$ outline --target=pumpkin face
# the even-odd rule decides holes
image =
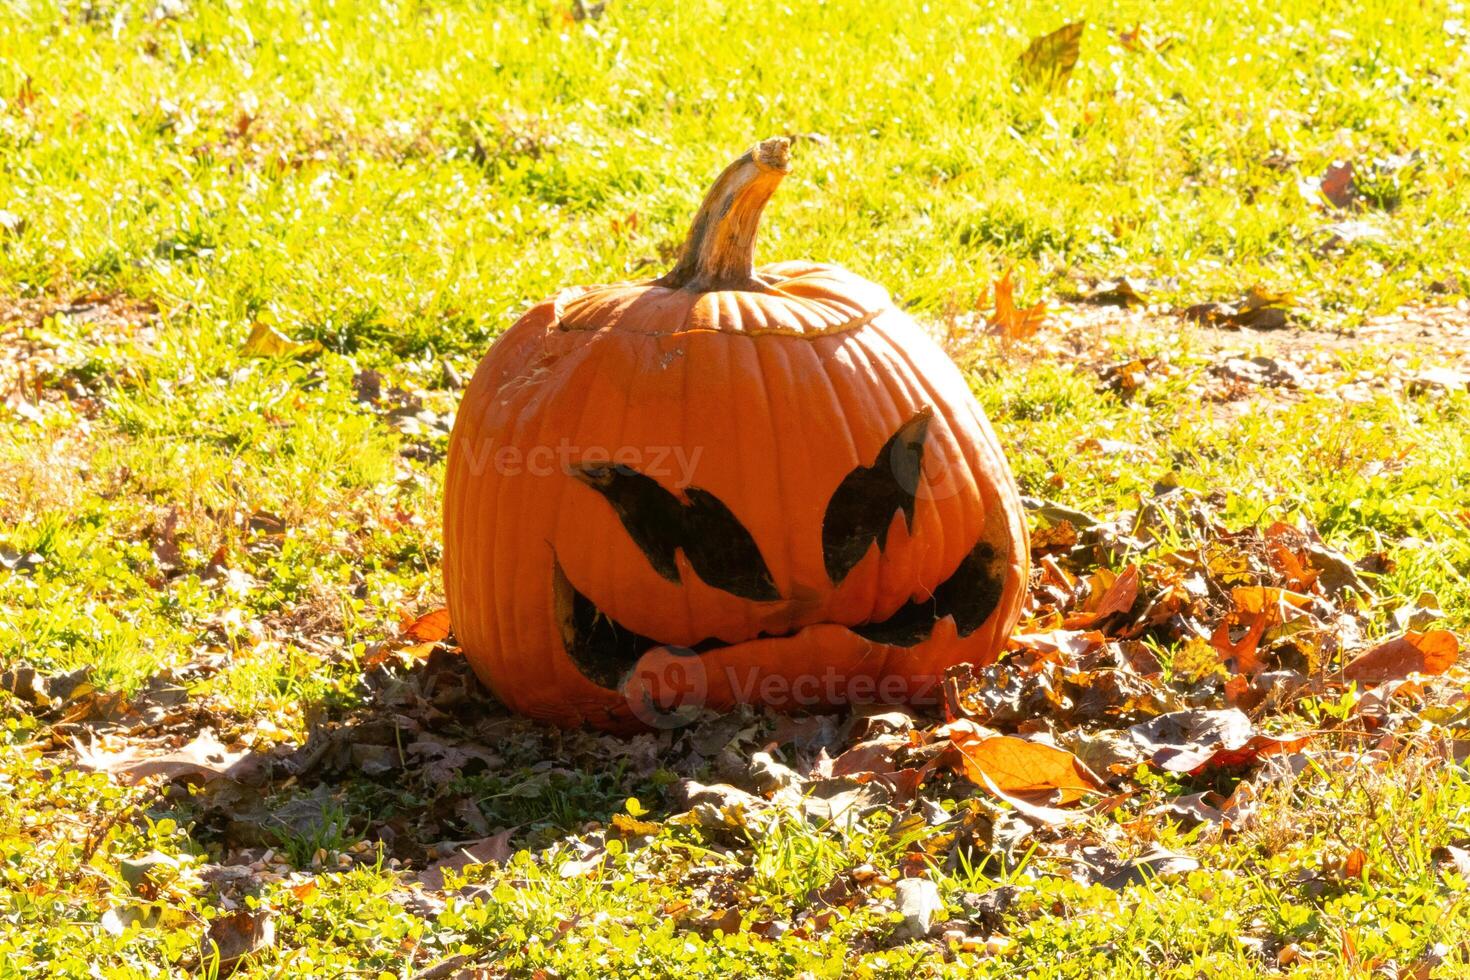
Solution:
[[[466,392],[451,440],[445,498],[445,583],[455,634],[480,677],[512,708],[562,724],[626,729],[667,719],[672,708],[756,702],[791,708],[859,701],[932,702],[946,666],[993,661],[1017,619],[1028,568],[1020,501],[995,438],[958,370],[879,287],[832,266],[790,262],[751,268],[755,221],[787,165],[784,139],[761,143],[723,173],[698,214],[678,267],[658,281],[569,290],[533,308],[492,346]]]

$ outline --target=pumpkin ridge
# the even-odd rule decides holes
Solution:
[[[885,314],[897,311],[892,305],[867,309],[828,325],[799,327],[785,324],[769,326],[745,326],[741,317],[720,315],[717,326],[690,325],[691,319],[687,314],[677,326],[663,326],[656,330],[638,329],[621,321],[631,317],[628,311],[637,300],[613,308],[614,323],[578,319],[580,309],[614,291],[642,294],[659,287],[646,283],[610,284],[581,289],[565,305],[557,303],[554,322],[547,329],[565,333],[635,332],[661,336],[675,336],[697,333],[724,333],[749,336],[776,335],[809,341],[854,332],[872,323]],[[778,291],[764,298],[765,305],[787,304],[820,320],[829,319],[818,310],[835,307],[816,299]],[[731,291],[701,294],[722,297]]]

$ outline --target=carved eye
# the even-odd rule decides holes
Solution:
[[[576,467],[571,475],[597,491],[609,502],[629,535],[659,574],[671,582],[681,581],[675,553],[682,550],[692,569],[708,584],[749,600],[768,601],[781,598],[753,536],[718,497],[698,487],[685,488],[682,499],[652,478],[621,465]],[[855,467],[839,484],[827,506],[821,530],[826,571],[837,585],[876,543],[881,552],[895,515],[901,513],[912,530],[925,441],[933,415],[926,407],[904,423],[882,447],[872,465]],[[967,637],[988,620],[1001,600],[1008,571],[1007,560],[990,543],[980,540],[962,560],[952,575],[925,596],[911,600],[883,620],[847,626],[854,633],[877,644],[910,648],[929,639],[939,621],[952,617],[958,636]],[[605,688],[616,689],[643,655],[664,643],[624,627],[571,584],[561,566],[553,560],[553,589],[564,648],[583,676]],[[696,655],[732,645],[709,637],[687,648],[669,647],[671,652]],[[749,639],[782,639],[799,633],[799,629],[778,637],[764,634]]]
[[[828,576],[834,585],[839,585],[864,556],[875,540],[880,551],[886,548],[887,533],[897,512],[903,512],[908,529],[912,530],[916,495],[920,479],[925,441],[933,414],[927,406],[911,418],[883,445],[872,465],[856,467],[843,479],[830,499],[822,525],[823,556]]]
[[[692,568],[706,584],[751,601],[772,601],[781,598],[755,540],[724,503],[708,491],[692,486],[684,489],[684,501],[646,475],[621,465],[575,467],[571,475],[601,493],[611,504],[628,534],[660,576],[674,583],[681,581],[674,553],[681,549]]]

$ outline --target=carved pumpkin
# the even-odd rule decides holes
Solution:
[[[788,708],[859,701],[933,702],[945,668],[960,662],[991,663],[1017,620],[1027,573],[1026,535],[1017,490],[991,430],[957,368],[880,287],[834,266],[792,261],[752,268],[754,238],[761,211],[787,169],[788,141],[774,138],[759,144],[724,170],[701,205],[674,270],[656,280],[567,290],[531,309],[491,347],[466,391],[450,443],[444,516],[445,584],[456,635],[480,678],[513,709],[561,724],[627,729],[663,722],[671,709],[757,702]]]

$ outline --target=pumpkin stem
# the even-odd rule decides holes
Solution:
[[[755,237],[763,208],[788,170],[789,139],[778,137],[761,141],[725,169],[707,193],[695,217],[675,267],[655,283],[672,289],[683,288],[701,292],[735,289],[765,290],[765,286],[755,278],[753,258]]]

